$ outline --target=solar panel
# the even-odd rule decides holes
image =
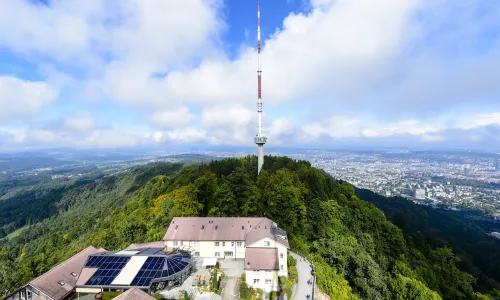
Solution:
[[[149,286],[151,282],[154,278],[160,277],[161,273],[161,269],[163,268],[165,261],[166,257],[148,257],[148,258],[141,268],[131,284],[131,286]]]
[[[84,267],[92,267],[99,268],[87,282],[85,285],[90,285],[103,286],[110,285],[114,279],[120,272],[126,264],[130,258],[128,257],[101,256],[100,256],[91,256]]]
[[[189,260],[190,258],[189,256],[181,255],[174,255],[176,256],[171,256],[167,257],[167,258],[164,268],[162,272],[161,277],[167,277],[172,275],[181,271],[189,264]]]

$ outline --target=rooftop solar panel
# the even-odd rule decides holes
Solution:
[[[120,272],[126,264],[130,258],[128,257],[99,256],[91,256],[86,263],[85,267],[94,267],[99,268],[87,282],[86,285],[102,286],[109,285]]]
[[[154,278],[160,277],[162,268],[163,268],[166,257],[149,257],[148,258],[132,282],[130,286],[149,286],[151,282]]]

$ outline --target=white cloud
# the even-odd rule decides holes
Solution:
[[[159,127],[169,127],[184,126],[190,123],[196,116],[190,113],[187,107],[179,107],[181,108],[171,110],[167,110],[156,112],[152,115],[150,119],[153,124]]]
[[[79,132],[85,132],[91,130],[94,126],[95,122],[91,115],[86,114],[70,117],[68,117],[64,120],[65,126],[71,130]]]
[[[220,106],[208,107],[203,110],[201,116],[201,124],[205,126],[211,127],[222,126],[247,126],[252,121],[253,117],[258,114],[244,107],[238,105],[236,106]]]
[[[21,80],[15,77],[7,76],[0,76],[0,123],[14,120],[16,117],[29,115],[38,111],[43,107],[54,101],[58,94],[58,90],[46,83],[42,82]]]

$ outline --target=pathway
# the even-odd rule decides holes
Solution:
[[[312,298],[312,293],[313,287],[306,282],[312,278],[311,271],[310,263],[305,261],[303,258],[302,262],[300,256],[292,252],[290,252],[293,257],[298,261],[296,266],[298,273],[298,280],[295,292],[292,296],[292,300],[305,300],[308,293]]]

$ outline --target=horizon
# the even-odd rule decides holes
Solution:
[[[140,1],[120,2],[93,0],[62,1],[52,0],[24,0],[0,2],[0,83],[0,152],[54,148],[97,149],[107,151],[180,148],[245,147],[256,149],[253,140],[257,130],[257,1],[210,0],[169,1]],[[266,152],[276,148],[329,149],[350,148],[354,149],[393,148],[478,151],[500,151],[500,88],[495,79],[500,77],[500,3],[481,0],[468,0],[464,2],[413,0],[406,1],[384,0],[372,3],[349,0],[261,0],[263,134],[268,137]]]

